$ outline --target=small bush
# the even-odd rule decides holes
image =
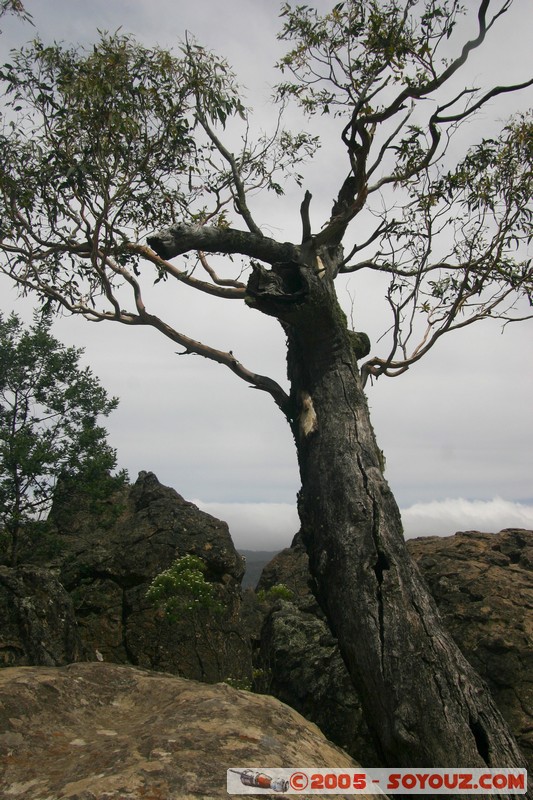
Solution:
[[[152,603],[163,608],[170,621],[175,621],[184,614],[193,613],[202,609],[217,613],[222,611],[223,607],[215,596],[215,587],[205,579],[206,565],[202,559],[190,554],[176,560],[171,567],[155,577],[146,593],[146,598]]]
[[[294,592],[284,584],[280,583],[272,586],[267,590],[262,589],[257,592],[257,596],[260,602],[269,603],[273,602],[279,599],[287,600],[289,601],[294,599]]]

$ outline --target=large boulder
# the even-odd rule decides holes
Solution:
[[[98,650],[104,660],[162,670],[205,681],[216,681],[229,678],[239,682],[249,681],[251,672],[250,646],[240,620],[240,584],[244,570],[243,561],[235,549],[226,524],[201,511],[171,488],[163,486],[152,473],[141,472],[136,483],[114,499],[113,507],[119,509],[118,517],[109,524],[104,511],[100,517],[69,514],[69,506],[54,511],[58,534],[66,543],[59,577],[73,599],[82,637],[88,650],[94,653]],[[217,598],[225,609],[221,614],[200,617],[185,613],[182,618],[169,621],[164,613],[146,602],[146,592],[154,577],[187,553],[202,557],[207,567],[205,577],[216,589]]]
[[[0,796],[28,800],[127,800],[214,800],[227,798],[226,781],[228,767],[357,767],[350,757],[326,740],[317,728],[288,707],[273,698],[237,691],[223,684],[208,685],[121,665],[87,663],[58,668],[11,668],[0,672],[0,755],[4,768],[0,781]]]
[[[436,601],[445,624],[467,658],[487,682],[499,707],[529,762],[533,766],[533,531],[505,530],[498,534],[466,532],[450,537],[432,537],[409,541],[408,545]],[[307,555],[297,536],[292,547],[283,551],[266,567],[258,584],[258,590],[267,593],[274,586],[282,584],[292,591],[293,599],[273,602],[265,618],[255,656],[257,690],[267,691],[292,706],[318,725],[329,738],[367,766],[379,765],[379,754],[374,750],[362,716],[359,700],[326,622],[311,593]]]

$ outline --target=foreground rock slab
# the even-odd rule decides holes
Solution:
[[[210,800],[226,797],[226,769],[233,766],[268,767],[351,767],[357,765],[342,751],[327,741],[317,727],[277,700],[233,689],[224,684],[206,685],[167,674],[155,673],[128,666],[91,662],[56,668],[40,667],[8,668],[0,671],[0,764],[5,765],[0,775],[0,796],[8,800],[155,800]]]

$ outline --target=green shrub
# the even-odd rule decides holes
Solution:
[[[257,596],[260,602],[271,603],[278,599],[289,600],[289,601],[294,599],[294,592],[284,584],[280,583],[274,585],[267,590],[262,589],[257,592]]]
[[[146,599],[163,609],[170,621],[175,621],[185,614],[194,613],[202,609],[217,613],[223,610],[222,604],[217,600],[214,586],[205,579],[205,573],[207,569],[205,562],[197,556],[189,554],[176,560],[171,567],[155,577],[146,593]]]

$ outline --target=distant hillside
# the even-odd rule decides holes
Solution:
[[[266,551],[242,550],[237,551],[246,558],[246,571],[242,583],[243,588],[255,588],[259,579],[263,569],[279,551]]]

